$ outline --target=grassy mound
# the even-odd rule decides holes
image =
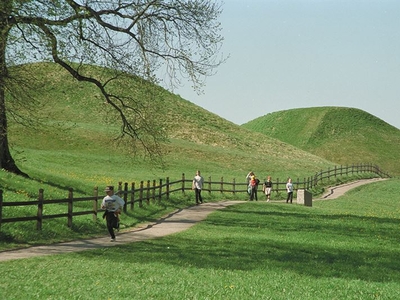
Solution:
[[[388,124],[382,120],[366,112],[354,108],[332,107],[318,107],[314,108],[307,108],[295,109],[271,113],[253,120],[241,126],[256,132],[262,133],[269,137],[275,138],[318,156],[338,164],[369,163],[377,164],[383,169],[394,175],[400,175],[400,154],[398,150],[400,146],[400,130]]]

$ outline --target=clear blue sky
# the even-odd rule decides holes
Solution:
[[[400,0],[225,0],[221,20],[225,41],[222,51],[231,58],[218,69],[218,73],[207,80],[203,95],[198,96],[188,85],[173,91],[186,99],[222,117],[239,125],[272,112],[295,108],[322,106],[335,106],[359,108],[378,117],[400,129]]]

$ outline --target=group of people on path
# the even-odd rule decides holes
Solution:
[[[105,191],[106,195],[103,199],[101,206],[105,211],[103,216],[106,220],[107,228],[111,238],[111,242],[116,242],[115,229],[119,230],[119,217],[125,204],[123,199],[114,193],[114,186],[106,186]],[[250,201],[258,200],[257,192],[260,181],[255,175],[253,171],[250,171],[246,177],[246,180],[248,184],[248,193],[250,197]],[[201,192],[203,188],[204,180],[199,170],[197,170],[192,182],[192,188],[195,192],[196,204],[200,204],[203,203]],[[269,175],[263,184],[263,193],[265,194],[267,202],[271,201],[272,181]],[[287,195],[286,203],[292,203],[293,197],[293,186],[291,178],[289,178],[286,185]]]
[[[258,185],[260,184],[260,180],[256,177],[253,171],[252,171],[247,174],[246,179],[246,180],[248,184],[248,193],[250,197],[250,201],[254,200],[258,201],[257,191],[258,189]],[[264,182],[263,185],[262,190],[266,197],[267,202],[271,201],[271,197],[272,185],[271,176],[267,176],[267,178]],[[286,203],[292,203],[293,199],[293,186],[292,179],[288,178],[286,185],[287,196]]]
[[[258,197],[257,193],[259,184],[260,184],[260,180],[256,177],[254,172],[250,171],[246,177],[247,184],[248,186],[247,190],[250,197],[250,201],[254,200],[258,201]],[[201,191],[204,183],[204,179],[201,175],[201,171],[197,170],[192,182],[192,190],[195,190],[196,204],[204,203],[201,195]],[[267,176],[266,180],[264,181],[262,190],[266,197],[267,202],[271,201],[272,184],[272,180],[271,176]],[[292,203],[293,199],[293,188],[292,179],[288,178],[286,185],[287,196],[286,203]]]

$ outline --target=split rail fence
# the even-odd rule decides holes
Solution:
[[[37,200],[33,201],[20,201],[12,202],[4,201],[3,196],[3,190],[0,190],[0,228],[2,223],[8,223],[26,221],[36,221],[36,226],[37,230],[42,230],[43,220],[57,218],[67,218],[67,226],[72,228],[73,217],[84,215],[92,215],[93,220],[96,221],[98,214],[102,210],[98,209],[104,195],[99,196],[99,191],[97,187],[94,187],[93,196],[85,197],[74,197],[73,187],[69,189],[67,198],[61,199],[45,199],[44,194],[44,190],[40,188]],[[158,182],[155,180],[141,181],[138,187],[134,182],[130,184],[119,182],[118,187],[118,193],[125,201],[124,211],[126,212],[129,207],[132,211],[135,205],[142,207],[144,202],[150,205],[150,201],[160,201],[163,199],[169,200],[171,194],[177,192],[184,192],[192,189],[192,178],[187,179],[183,173],[181,180],[171,181],[168,176],[164,182],[161,178]],[[307,178],[292,180],[295,192],[299,189],[309,190],[317,186],[325,181],[336,177],[353,175],[359,173],[370,173],[383,178],[390,178],[389,174],[381,170],[378,166],[370,164],[355,164],[343,166],[336,166],[327,170],[318,172],[313,176]],[[238,182],[234,179],[230,182],[226,182],[222,176],[219,181],[213,181],[210,177],[204,181],[203,192],[237,193],[247,193],[247,184],[245,180]],[[37,207],[35,214],[30,216],[8,217],[3,217],[3,208],[8,207],[24,207],[26,206],[33,206]],[[64,213],[52,214],[45,214],[45,207],[51,204],[66,204],[66,208]],[[280,181],[278,177],[273,183],[272,192],[286,191],[286,181]],[[92,201],[92,209],[88,210],[82,206],[77,205],[77,203]]]

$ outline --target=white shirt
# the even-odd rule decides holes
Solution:
[[[193,184],[196,189],[202,189],[203,184],[204,180],[202,176],[196,175],[193,180]]]
[[[293,184],[290,182],[289,181],[286,185],[287,192],[290,193],[288,192],[293,192]]]
[[[125,204],[123,199],[118,196],[114,194],[111,196],[108,195],[104,197],[101,205],[102,207],[103,208],[111,212],[117,211],[118,209],[122,209],[124,205]]]

